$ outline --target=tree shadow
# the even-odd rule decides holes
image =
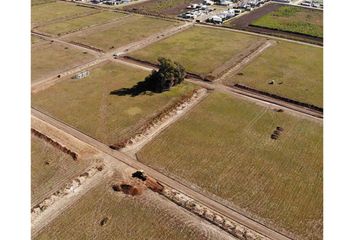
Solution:
[[[157,91],[153,88],[148,86],[149,85],[145,82],[147,81],[141,81],[137,83],[137,84],[130,88],[123,88],[111,91],[110,93],[111,95],[124,96],[131,95],[129,96],[133,97],[141,95],[148,95],[150,96],[155,94],[156,93],[161,93],[161,91]]]

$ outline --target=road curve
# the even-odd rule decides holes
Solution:
[[[33,116],[51,125],[64,132],[73,136],[81,141],[86,143],[103,153],[136,169],[142,169],[149,175],[153,177],[163,184],[175,189],[189,196],[199,202],[227,217],[273,240],[288,240],[292,239],[277,231],[269,228],[263,224],[252,219],[219,202],[211,199],[205,195],[200,193],[177,181],[151,168],[121,152],[110,149],[108,146],[89,136],[52,117],[33,108],[32,107],[31,112]]]

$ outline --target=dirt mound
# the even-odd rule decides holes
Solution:
[[[121,192],[128,195],[134,196],[141,195],[144,191],[146,188],[146,186],[140,181],[134,180],[130,180],[128,181],[121,181],[121,182],[117,184],[113,184],[112,187],[113,191],[117,192]]]
[[[177,101],[171,105],[164,109],[149,120],[144,123],[135,133],[134,135],[127,138],[115,144],[109,146],[110,148],[115,150],[119,150],[128,146],[128,145],[132,145],[140,141],[150,134],[153,130],[157,128],[165,121],[170,118],[174,116],[186,108],[200,97],[204,95],[207,89],[202,88],[200,89],[195,89],[184,95]]]
[[[78,158],[78,154],[72,151],[65,146],[55,141],[49,137],[44,134],[40,132],[35,129],[31,128],[31,133],[35,136],[41,139],[42,139],[50,144],[54,147],[65,153],[69,155],[75,160],[79,159]],[[45,165],[49,165],[49,161],[48,164]]]
[[[109,217],[104,217],[100,222],[100,226],[102,226],[106,225],[109,219],[107,218]]]

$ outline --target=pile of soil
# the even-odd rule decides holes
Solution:
[[[117,184],[113,184],[112,187],[113,191],[117,192],[121,192],[125,194],[133,196],[137,196],[142,194],[146,188],[146,186],[140,181],[136,181],[130,180],[132,181],[121,181],[121,182]]]

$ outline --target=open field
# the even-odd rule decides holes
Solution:
[[[32,6],[35,5],[43,4],[48,3],[54,2],[57,0],[31,0],[31,4]]]
[[[87,62],[95,58],[94,56],[87,52],[80,51],[74,48],[61,45],[57,43],[48,41],[48,43],[44,43],[39,46],[32,46],[31,52],[32,54],[31,68],[32,68],[31,74],[32,82],[36,82],[37,81],[53,75],[59,74],[60,72],[65,71],[79,65]]]
[[[48,42],[47,43],[49,42],[37,36],[33,35],[31,35],[31,44],[44,43]]]
[[[284,9],[284,4],[270,3],[254,10],[242,16],[230,20],[224,23],[225,26],[237,29],[286,38],[322,45],[323,43],[323,12],[318,10],[314,10],[293,6],[285,7],[285,10],[281,10],[278,12],[279,9]],[[287,8],[295,10],[286,10]],[[276,14],[276,16],[272,15]]]
[[[50,23],[56,21],[69,19],[94,13],[99,11],[91,8],[82,7],[67,3],[60,1],[56,1],[58,2],[53,2],[45,4],[41,4],[32,6],[31,11],[32,16],[31,23],[32,21],[32,26],[36,26]]]
[[[323,11],[316,10],[293,6],[282,6],[275,11],[267,14],[256,20],[251,23],[251,25],[259,27],[264,27],[284,31],[299,33],[312,36],[319,37],[323,38]]]
[[[115,181],[106,180],[106,181],[90,191],[85,195],[73,206],[68,209],[61,215],[52,222],[41,232],[34,239],[38,240],[43,239],[114,239],[118,240],[165,239],[172,240],[207,239],[234,239],[230,236],[215,227],[191,214],[174,204],[154,193],[148,190],[139,196],[131,196],[118,192],[113,191],[111,185]],[[103,219],[107,219],[105,223]]]
[[[197,87],[189,83],[184,83],[173,88],[169,91],[158,94],[143,94],[133,97],[129,94],[119,94],[117,90],[127,88],[131,88],[140,81],[143,81],[149,72],[112,62],[108,62],[97,67],[91,70],[89,77],[80,80],[68,79],[61,82],[51,87],[32,96],[32,105],[37,108],[57,118],[106,144],[114,144],[134,133],[138,128],[145,124],[146,120],[150,119],[165,108],[171,105],[183,95],[190,92]]]
[[[36,30],[53,35],[58,35],[58,36],[69,33],[81,30],[89,27],[106,23],[117,19],[127,15],[123,13],[107,11],[103,11],[105,12],[100,12],[77,18],[67,20],[51,24],[36,28]]]
[[[216,77],[225,69],[224,67],[228,65],[232,66],[239,62],[242,57],[265,41],[265,39],[245,34],[238,33],[217,29],[213,29],[205,27],[194,27],[189,29],[161,41],[153,44],[145,48],[129,54],[131,57],[153,63],[157,63],[157,57],[166,57],[178,62],[184,66],[188,71],[199,75],[205,77],[209,75]]]
[[[145,38],[162,31],[173,26],[177,26],[181,23],[176,22],[138,15],[134,15],[116,23],[116,24],[106,29],[94,31],[89,33],[85,32],[80,33],[68,39],[68,40],[95,47],[105,51],[111,50]]]
[[[31,136],[31,193],[32,201],[31,205],[34,206],[53,193],[58,190],[71,180],[81,173],[90,165],[90,161],[87,159],[81,159],[75,160],[69,155],[56,148],[44,140],[39,138],[36,136]]]
[[[323,49],[315,47],[284,42],[280,41],[274,46],[268,49],[264,52],[238,73],[226,80],[226,84],[230,85],[239,84],[259,90],[299,101],[299,102],[308,103],[319,107],[323,107]]]
[[[322,125],[316,122],[295,117],[286,113],[279,112],[219,93],[212,93],[197,107],[143,148],[138,154],[139,161],[183,181],[186,185],[195,187],[213,194],[223,199],[240,211],[259,220],[283,232],[289,232],[295,235],[297,239],[322,239]],[[270,137],[279,126],[278,139],[274,140]]]
[[[195,3],[200,3],[204,1],[200,0],[152,0],[147,2],[146,2],[129,6],[123,8],[124,10],[133,11],[145,14],[163,15],[172,16],[176,16],[186,11],[185,8],[189,5]]]

